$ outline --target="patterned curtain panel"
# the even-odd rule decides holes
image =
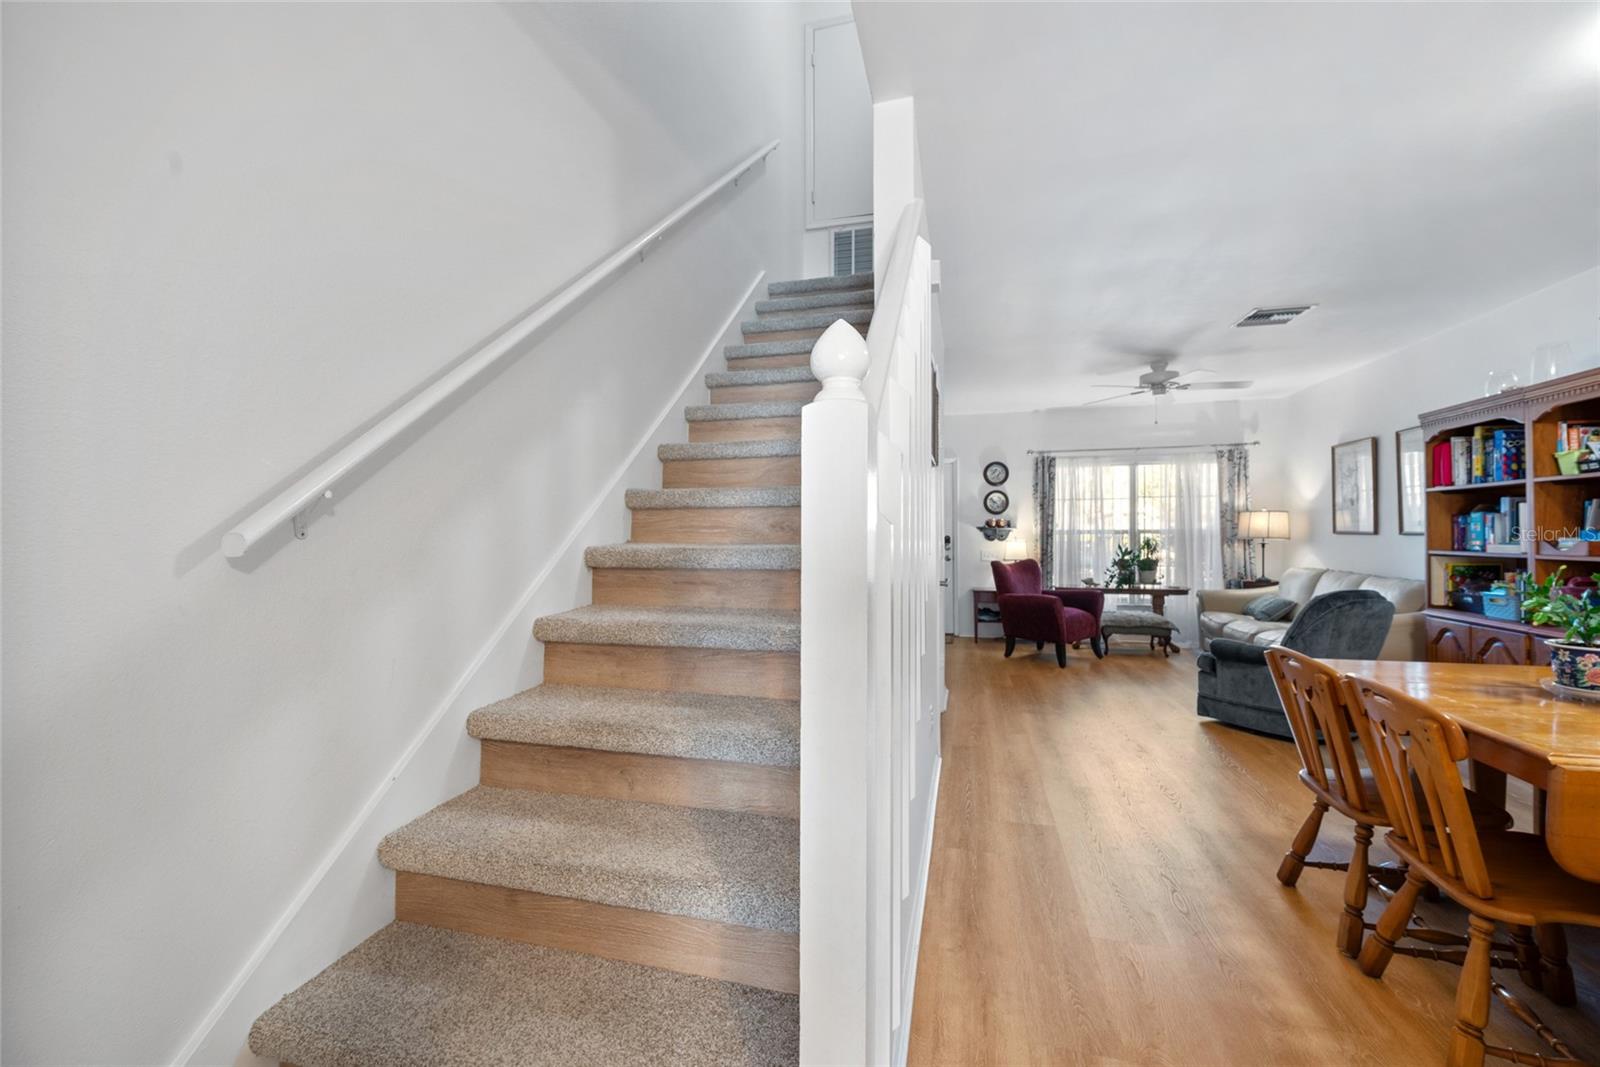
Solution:
[[[1247,447],[1231,447],[1217,450],[1219,494],[1220,500],[1220,529],[1222,537],[1222,560],[1224,584],[1228,587],[1236,587],[1254,572],[1253,551],[1251,543],[1237,537],[1238,516],[1250,507],[1249,484],[1249,453]]]
[[[1039,559],[1043,580],[1047,588],[1058,586],[1055,571],[1056,515],[1056,457],[1047,455],[1035,456],[1033,485],[1034,520]]]

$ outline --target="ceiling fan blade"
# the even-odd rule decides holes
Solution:
[[[1210,382],[1178,383],[1177,387],[1191,390],[1222,389],[1239,389],[1248,388],[1254,385],[1253,381],[1231,380],[1230,381]]]
[[[1092,388],[1103,389],[1143,389],[1135,383],[1125,384],[1111,384],[1099,383],[1091,386]]]
[[[1079,406],[1088,406],[1130,396],[1139,395],[1147,391],[1143,389],[1137,389],[1130,392],[1119,394],[1117,396],[1105,397],[1095,401],[1091,401]]]

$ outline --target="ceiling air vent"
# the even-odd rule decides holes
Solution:
[[[1316,305],[1303,305],[1281,307],[1257,308],[1235,324],[1238,327],[1269,326],[1286,325]]]

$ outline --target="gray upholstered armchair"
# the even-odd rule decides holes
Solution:
[[[1231,639],[1218,638],[1197,658],[1198,673],[1197,714],[1250,729],[1287,738],[1293,737],[1265,659],[1265,647]],[[1395,611],[1394,604],[1373,590],[1344,590],[1325,594],[1310,601],[1283,635],[1281,646],[1315,658],[1375,659],[1383,646]]]

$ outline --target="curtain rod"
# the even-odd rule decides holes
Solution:
[[[1113,448],[1088,448],[1057,450],[1027,450],[1027,454],[1034,455],[1099,454],[1159,451],[1169,452],[1185,450],[1256,446],[1261,443],[1257,441],[1252,441],[1183,445],[1159,445]]]

